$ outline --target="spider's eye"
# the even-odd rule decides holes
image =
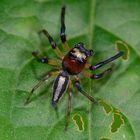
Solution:
[[[83,49],[84,51],[84,44],[80,42],[81,43],[76,44],[75,47],[76,48],[77,48],[82,51]]]
[[[91,56],[92,54],[93,56],[94,52],[93,50],[89,50]]]
[[[94,50],[88,50],[90,51],[86,51],[86,55],[87,57],[92,56],[94,52],[92,51]]]
[[[75,53],[74,55],[75,51],[73,49],[69,54],[70,57],[72,58],[76,58]]]

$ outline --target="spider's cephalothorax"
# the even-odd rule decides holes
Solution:
[[[92,50],[88,50],[86,49],[84,43],[80,43],[76,44],[71,50],[66,40],[65,29],[65,24],[64,20],[65,14],[65,7],[62,7],[61,14],[61,26],[60,35],[62,43],[62,45],[65,50],[65,55],[63,55],[62,51],[58,49],[53,39],[47,31],[43,29],[41,32],[45,34],[47,37],[49,41],[52,48],[56,54],[57,56],[61,61],[61,63],[56,62],[58,61],[51,60],[46,57],[41,57],[37,52],[33,52],[33,54],[37,59],[38,61],[42,63],[46,63],[55,67],[56,69],[49,72],[44,77],[30,92],[25,104],[29,103],[31,101],[30,98],[34,91],[51,76],[56,76],[54,83],[53,89],[52,104],[55,108],[59,100],[62,96],[64,92],[68,89],[68,104],[67,109],[66,126],[65,128],[67,129],[69,118],[71,107],[72,86],[73,83],[77,90],[91,101],[94,103],[95,99],[87,94],[82,88],[80,84],[80,80],[79,75],[82,75],[88,78],[94,79],[98,79],[104,76],[105,74],[110,73],[111,70],[112,72],[112,66],[105,70],[101,73],[97,74],[93,74],[87,71],[89,70],[93,71],[113,61],[122,56],[123,56],[124,52],[123,51],[119,51],[116,55],[98,63],[94,65],[91,65],[87,62],[89,57],[92,56]]]
[[[69,51],[65,57],[64,55],[64,58],[62,62],[62,65],[63,69],[67,71],[70,75],[74,75],[78,74],[83,70],[88,59],[88,57],[92,55],[92,50],[87,50],[84,45],[83,43],[79,43],[75,45],[74,48]]]

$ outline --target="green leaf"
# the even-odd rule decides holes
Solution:
[[[65,139],[70,140],[72,139],[77,140],[132,140],[139,140],[140,134],[140,117],[140,89],[139,85],[140,81],[140,43],[139,39],[140,33],[140,4],[139,0],[129,1],[131,0],[96,0],[85,0],[68,0],[65,2],[62,0],[11,0],[1,0],[0,5],[0,63],[0,140],[61,140]],[[32,57],[31,53],[37,50],[51,58],[56,60],[56,57],[46,38],[38,35],[39,31],[44,28],[53,36],[60,48],[61,46],[59,35],[60,25],[60,15],[61,7],[65,4],[66,6],[66,30],[68,42],[71,47],[76,43],[80,42],[84,42],[88,49],[93,49],[95,53],[90,62],[90,63],[94,64],[114,55],[116,52],[115,42],[120,41],[127,45],[129,50],[129,55],[127,60],[118,59],[115,62],[114,72],[100,80],[92,81],[92,80],[81,77],[81,82],[83,87],[90,95],[100,99],[100,104],[96,105],[92,105],[88,100],[75,90],[72,99],[72,109],[69,126],[67,132],[64,131],[67,102],[67,92],[63,97],[58,104],[58,112],[50,105],[52,94],[53,78],[35,92],[32,98],[32,102],[28,105],[24,107],[24,103],[28,93],[41,77],[45,73],[54,68],[44,64],[39,63]],[[104,70],[107,66],[95,72],[95,73],[99,73]],[[118,49],[122,48],[121,44]]]

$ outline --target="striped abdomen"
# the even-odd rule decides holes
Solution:
[[[67,72],[63,71],[57,76],[57,77],[54,83],[53,92],[52,105],[55,106],[57,102],[58,102],[60,98],[63,94],[67,88],[67,87],[69,80],[69,76]]]

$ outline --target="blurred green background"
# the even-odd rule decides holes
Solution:
[[[139,140],[140,134],[140,88],[139,86],[140,80],[140,0],[69,0],[65,1],[59,0],[0,0],[0,140],[86,140]],[[38,81],[43,74],[53,68],[52,67],[36,62],[31,53],[36,50],[37,50],[51,58],[57,59],[47,40],[44,36],[40,37],[37,32],[44,28],[47,29],[54,38],[61,49],[61,45],[59,36],[60,24],[60,13],[62,5],[66,5],[66,30],[68,42],[71,47],[80,41],[85,43],[88,49],[92,49],[96,52],[90,63],[94,64],[115,54],[116,52],[115,41],[121,40],[128,44],[130,53],[129,54],[129,59],[125,61],[120,59],[115,62],[115,69],[113,73],[100,80],[94,81],[87,79],[81,80],[83,88],[92,96],[99,98],[107,102],[100,105],[93,105],[75,90],[72,101],[72,109],[68,131],[64,132],[66,108],[67,102],[67,92],[58,104],[58,118],[50,103],[52,95],[52,84],[53,79],[51,79],[43,86],[35,92],[33,100],[29,105],[24,106],[25,99],[30,90]],[[96,73],[102,72],[104,68],[95,72]]]

